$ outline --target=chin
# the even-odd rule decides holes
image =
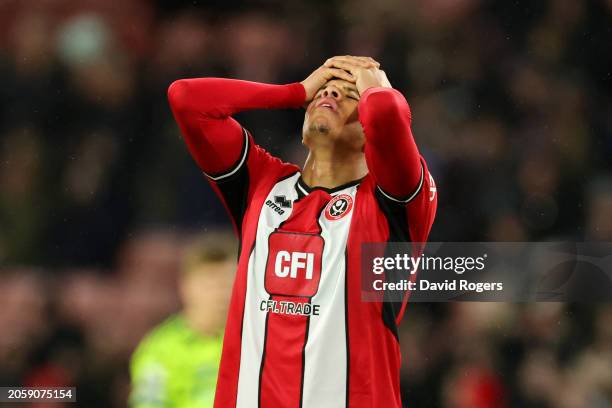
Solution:
[[[322,114],[317,115],[313,116],[309,123],[308,127],[309,131],[312,131],[323,134],[328,134],[332,132],[334,125],[332,118],[328,117],[328,115]]]

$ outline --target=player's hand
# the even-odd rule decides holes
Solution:
[[[319,90],[330,80],[334,78],[345,80],[352,83],[355,83],[356,79],[351,73],[343,69],[324,65],[318,68],[305,79],[301,83],[304,87],[306,91],[306,99],[305,103],[308,104],[314,97]]]
[[[325,67],[339,69],[350,72],[355,78],[355,83],[360,96],[366,89],[373,87],[385,87],[390,88],[392,87],[384,71],[380,69],[380,63],[369,57],[343,56],[337,56],[328,59],[324,64]]]

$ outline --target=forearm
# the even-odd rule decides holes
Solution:
[[[411,122],[411,114],[409,106],[402,94],[391,88],[369,88],[361,97],[359,105],[359,117],[366,135],[365,151],[368,167],[378,185],[387,193],[397,198],[403,198],[413,193],[420,183],[421,177],[421,169],[420,156],[410,128]]]
[[[242,111],[254,109],[269,109],[299,107],[305,102],[305,92],[303,86],[298,83],[286,85],[275,85],[230,79],[216,78],[197,78],[193,79],[183,79],[173,82],[168,91],[170,103],[174,111],[196,111],[203,116],[220,119]]]
[[[246,110],[257,109],[268,109],[298,107],[304,103],[305,93],[303,86],[298,83],[287,85],[272,85],[238,80],[215,78],[198,78],[177,80],[169,87],[168,94],[170,105],[192,155],[202,169],[208,173],[219,173],[231,167],[238,159],[244,142],[244,138],[241,127],[230,115]]]

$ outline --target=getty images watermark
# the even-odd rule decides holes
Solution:
[[[472,282],[467,279],[446,279],[442,282],[432,281],[424,278],[416,280],[412,276],[419,272],[425,273],[435,271],[441,271],[447,273],[452,272],[458,275],[473,271],[484,271],[486,264],[487,254],[477,257],[454,257],[428,256],[424,255],[414,256],[405,253],[392,256],[373,257],[372,262],[372,273],[380,276],[372,282],[372,288],[377,291],[403,291],[407,290],[414,291],[418,290],[422,291],[455,290],[483,292],[493,290],[503,290],[503,282]],[[387,280],[388,272],[400,274],[400,280]]]
[[[367,243],[362,245],[361,270],[362,297],[363,301],[401,301],[407,297],[412,302],[467,301],[500,301],[507,302],[552,301],[603,302],[612,301],[612,242],[587,243],[565,242],[524,242],[502,243],[497,242],[457,243],[433,243],[425,244],[395,243]],[[414,248],[423,248],[421,253]]]

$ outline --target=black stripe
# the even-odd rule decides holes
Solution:
[[[242,234],[242,228],[243,218],[246,211],[248,193],[250,178],[248,170],[246,166],[243,166],[238,172],[228,179],[220,180],[219,182],[215,182],[229,211],[230,215],[234,220],[240,239]]]
[[[388,253],[389,249],[388,242],[411,242],[406,204],[394,202],[388,199],[376,188],[375,196],[379,206],[386,218],[389,229],[389,236],[387,242],[387,248],[385,251],[385,256],[393,256]],[[383,299],[382,312],[382,319],[386,327],[391,331],[395,338],[399,340],[398,329],[396,320],[401,310],[403,303],[389,300],[390,293],[385,290]],[[385,271],[385,282],[398,282],[405,276],[397,271]],[[392,296],[397,296],[397,293]]]
[[[211,182],[215,183],[222,195],[222,197],[235,223],[240,240],[242,236],[242,224],[247,205],[247,200],[250,181],[250,177],[247,164],[249,151],[247,155],[244,162],[238,171],[230,177],[216,181],[211,179]],[[237,163],[233,167],[234,170],[237,167],[244,154],[244,149],[248,149],[250,142],[247,134],[242,151]],[[243,129],[246,135],[247,130]],[[212,177],[218,177],[213,175]]]

